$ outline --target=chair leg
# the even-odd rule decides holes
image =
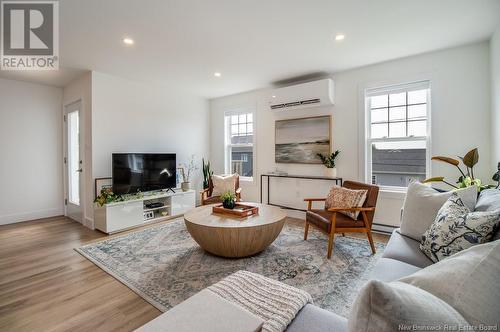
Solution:
[[[367,234],[366,232],[371,248],[372,252],[374,255],[376,252],[376,251],[372,237],[371,230],[367,230]]]
[[[304,236],[304,240],[307,240],[308,235],[309,225],[307,221],[305,223]]]
[[[327,258],[330,259],[332,255],[334,244],[334,238],[335,232],[333,227],[329,235],[328,250],[327,254]]]

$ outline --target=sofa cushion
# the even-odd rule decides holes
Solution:
[[[353,306],[348,322],[349,331],[355,332],[372,331],[370,332],[389,331],[413,330],[414,325],[421,326],[468,325],[466,320],[452,307],[437,297],[417,287],[399,281],[387,283],[376,280],[371,280],[362,288]]]
[[[330,191],[325,201],[325,209],[334,208],[345,208],[362,207],[365,201],[367,196],[368,190],[355,190],[342,187],[338,186],[333,186]],[[353,212],[347,212],[341,211],[341,213],[355,220],[358,219],[359,211]]]
[[[412,275],[400,279],[400,281],[413,285],[433,294],[454,307],[470,323],[476,326],[480,324],[494,325],[499,323],[500,315],[500,284],[499,280],[500,272],[500,240],[472,247],[417,272]]]
[[[433,262],[426,256],[422,252],[419,247],[420,246],[420,242],[408,237],[401,234],[399,228],[393,231],[392,235],[389,240],[383,253],[382,257],[389,258],[407,263],[408,264],[423,268],[432,264]]]
[[[481,192],[477,200],[477,202],[474,211],[490,211],[500,209],[500,190],[496,189],[486,189],[482,191]]]
[[[421,268],[401,261],[389,258],[380,258],[377,262],[375,266],[370,275],[371,279],[374,279],[387,282],[394,281],[402,277],[410,275],[422,269]]]
[[[193,331],[216,332],[224,332],[242,331],[251,332],[260,331],[264,321],[246,310],[228,301],[208,290],[204,289],[198,293],[149,322],[135,331],[142,332],[189,332]]]
[[[475,186],[448,192],[439,192],[432,188],[417,182],[409,184],[403,207],[403,211],[401,227],[401,234],[408,236],[420,242],[421,237],[434,221],[439,210],[454,191],[458,194],[469,209],[473,210],[475,206],[477,198],[477,189]]]
[[[306,331],[311,332],[347,332],[347,319],[329,311],[320,308],[311,304],[306,304],[301,310],[287,328],[285,332],[302,332]]]
[[[486,189],[481,192],[479,196],[475,207],[475,211],[489,211],[493,210],[500,209],[500,190],[496,189]],[[493,240],[500,240],[500,227],[493,236]]]
[[[492,211],[478,212],[471,212],[469,208],[465,206],[461,198],[455,192],[439,210],[434,222],[422,237],[420,248],[430,259],[436,262],[463,250],[475,245],[487,242],[492,238],[500,222],[500,209]]]

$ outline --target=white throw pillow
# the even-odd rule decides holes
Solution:
[[[434,262],[436,262],[448,257],[472,246],[487,242],[491,239],[496,232],[500,219],[500,209],[492,211],[478,212],[472,212],[465,205],[457,193],[453,193],[451,197],[444,204],[439,211],[433,223],[427,231],[423,234],[420,246],[421,251]]]
[[[219,196],[229,191],[230,192],[234,193],[235,191],[235,185],[236,177],[239,175],[235,174],[231,174],[233,175],[212,175],[212,182],[214,187],[213,189],[212,196]]]
[[[437,263],[429,266],[411,275],[399,279],[399,281],[418,287],[438,297],[458,311],[469,323],[477,326],[481,324],[492,325],[499,323],[500,315],[500,283],[499,279],[500,273],[500,241],[492,242],[471,247]]]
[[[477,199],[477,188],[473,186],[467,188],[446,192],[439,192],[428,186],[418,182],[414,182],[409,185],[403,207],[402,218],[400,233],[416,240],[420,242],[423,235],[434,221],[439,209],[455,191],[470,210],[474,210]]]
[[[424,331],[426,327],[460,325],[468,325],[466,320],[453,308],[445,302],[428,292],[417,287],[398,281],[387,283],[376,280],[370,280],[361,290],[352,308],[348,322],[349,332],[369,332],[392,331]],[[423,329],[414,329],[416,326],[423,326]]]

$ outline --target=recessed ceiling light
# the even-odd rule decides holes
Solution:
[[[216,77],[221,77],[221,73],[219,72],[215,72],[214,75]]]
[[[123,41],[123,43],[127,45],[132,45],[134,44],[134,40],[130,38],[126,37],[128,38],[124,38]]]
[[[276,95],[272,95],[272,98],[276,98]]]
[[[337,41],[341,41],[345,39],[345,35],[343,34],[338,34],[335,36],[335,40]]]

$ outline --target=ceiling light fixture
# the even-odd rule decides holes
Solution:
[[[123,43],[127,45],[132,45],[134,44],[134,40],[130,38],[127,37],[123,39]]]
[[[276,98],[276,95],[272,95],[272,98]]]
[[[219,72],[215,72],[214,75],[216,77],[221,77],[221,73]]]
[[[337,41],[341,41],[345,39],[345,35],[343,34],[338,34],[335,36],[335,40]]]

